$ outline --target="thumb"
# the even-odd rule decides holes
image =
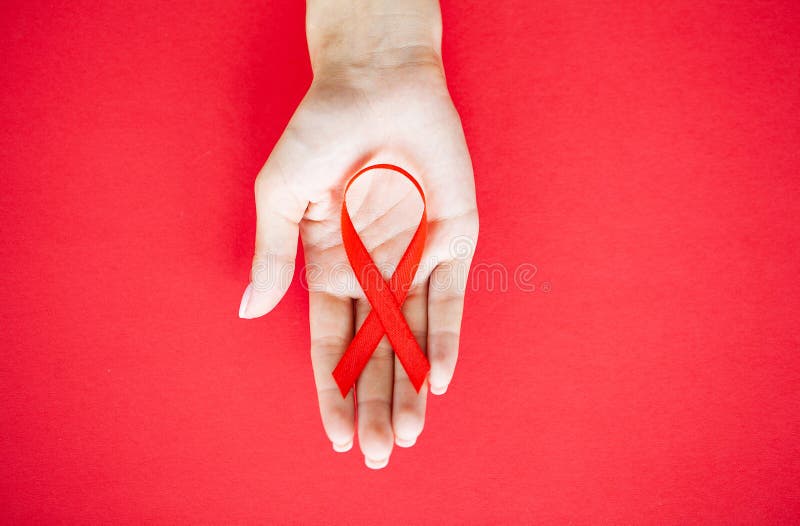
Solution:
[[[239,310],[239,317],[249,319],[261,316],[272,310],[286,293],[291,282],[294,272],[300,221],[304,215],[308,202],[300,198],[287,181],[297,179],[294,175],[283,170],[284,165],[276,161],[278,151],[274,151],[256,179],[255,188],[255,196],[257,215],[255,250],[250,276],[250,282],[243,295]]]

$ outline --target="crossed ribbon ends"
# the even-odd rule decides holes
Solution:
[[[350,264],[371,306],[371,311],[358,331],[332,373],[341,393],[344,398],[358,378],[385,333],[415,389],[419,393],[430,368],[429,362],[412,333],[401,309],[420,263],[427,235],[426,203],[424,193],[418,181],[408,172],[397,166],[389,164],[375,164],[362,169],[353,176],[345,187],[341,216],[341,226],[343,245]],[[363,174],[374,169],[386,169],[402,174],[414,184],[423,202],[423,208],[419,224],[395,271],[388,281],[384,279],[363,243],[353,224],[346,203],[346,194],[352,183]]]

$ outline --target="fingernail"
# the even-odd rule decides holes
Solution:
[[[372,469],[381,469],[387,466],[389,461],[388,457],[382,460],[375,460],[365,457],[365,462],[366,466]]]
[[[249,283],[243,294],[240,305],[239,310],[239,317],[242,318],[247,319],[246,313],[248,304],[252,293],[253,287],[252,283]]]
[[[416,438],[410,440],[399,438],[401,437],[396,437],[395,442],[399,447],[408,448],[413,446],[416,442]]]
[[[350,450],[353,446],[353,442],[351,439],[350,441],[344,444],[339,445],[339,444],[332,443],[333,449],[334,451],[339,452],[346,452]]]
[[[443,386],[435,386],[431,385],[430,388],[430,392],[433,394],[437,395],[441,395],[445,394],[448,388],[448,384],[447,384]]]

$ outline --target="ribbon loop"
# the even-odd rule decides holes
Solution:
[[[411,286],[422,256],[427,233],[427,218],[424,192],[416,179],[400,167],[389,164],[375,164],[362,169],[352,177],[345,187],[341,216],[342,241],[350,264],[370,304],[372,309],[334,370],[333,374],[343,398],[352,387],[385,333],[393,349],[418,393],[430,368],[427,358],[412,333],[401,311],[401,307]],[[386,169],[402,174],[412,182],[422,198],[423,209],[419,225],[389,281],[385,281],[354,227],[346,203],[346,193],[350,186],[359,176],[373,169]]]

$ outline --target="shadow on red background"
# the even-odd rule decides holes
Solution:
[[[459,368],[447,396],[430,400],[426,428],[415,448],[395,451],[387,471],[367,471],[358,452],[334,455],[320,425],[308,355],[307,298],[297,284],[270,317],[245,323],[235,316],[249,267],[254,231],[253,179],[310,81],[301,3],[295,2],[5,2],[0,10],[2,72],[0,150],[2,156],[0,358],[0,504],[3,522],[141,522],[598,523],[788,523],[798,521],[800,334],[799,264],[800,8],[793,2],[556,2],[444,3],[445,57],[449,85],[462,116],[475,167],[482,229],[476,264],[536,265],[535,292],[483,288],[468,297]]]

